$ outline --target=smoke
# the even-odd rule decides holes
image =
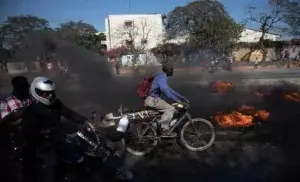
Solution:
[[[119,77],[114,75],[112,66],[108,63],[105,57],[95,54],[81,47],[69,43],[57,38],[52,31],[47,33],[32,33],[25,41],[25,46],[18,54],[15,58],[26,63],[31,66],[36,57],[48,52],[56,54],[56,58],[67,63],[70,75],[67,77],[61,77],[52,73],[31,73],[26,75],[30,80],[35,76],[46,76],[55,80],[57,84],[57,88],[58,96],[68,105],[76,110],[85,114],[89,114],[94,110],[98,111],[100,115],[110,112],[116,111],[121,104],[127,108],[136,109],[141,109],[143,105],[143,101],[138,98],[135,89],[138,83],[141,79],[141,75],[134,75],[130,77]],[[226,96],[212,93],[209,87],[197,83],[202,82],[209,83],[218,80],[224,80],[232,82],[237,85],[245,78],[250,76],[242,73],[218,74],[193,74],[188,71],[176,72],[174,77],[170,78],[170,86],[182,94],[191,101],[192,105],[191,111],[194,116],[207,116],[221,110],[225,110],[244,103],[254,103],[259,102],[257,98],[253,96],[252,90],[237,90],[233,93]],[[155,72],[153,67],[145,72]]]
[[[82,47],[77,46],[59,39],[53,32],[41,33],[33,32],[23,42],[23,48],[19,51],[17,55],[12,58],[11,61],[20,61],[25,62],[31,72],[25,74],[30,80],[34,77],[39,76],[45,76],[54,79],[57,85],[58,97],[71,107],[86,115],[91,113],[94,110],[99,111],[99,115],[117,110],[120,104],[123,104],[128,107],[134,106],[139,100],[135,93],[135,88],[137,83],[140,78],[136,75],[133,77],[124,78],[115,76],[112,66],[110,65],[105,57],[91,52]],[[66,77],[62,77],[53,72],[32,72],[34,69],[34,62],[37,56],[40,57],[46,53],[56,54],[54,58],[67,63],[69,71],[69,75]]]

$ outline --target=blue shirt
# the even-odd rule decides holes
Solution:
[[[167,82],[167,77],[166,73],[162,72],[155,76],[155,77],[152,83],[150,90],[150,96],[155,97],[161,97],[162,95],[167,97],[167,98],[172,100],[176,102],[181,102],[181,101],[183,98],[183,96],[182,96],[178,93],[169,87],[168,83]]]

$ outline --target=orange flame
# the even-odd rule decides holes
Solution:
[[[284,96],[285,99],[290,100],[296,102],[300,102],[300,93],[294,92],[292,93],[285,93]]]
[[[213,88],[214,88],[216,92],[220,93],[224,93],[223,94],[228,92],[233,89],[234,85],[230,82],[224,81],[217,81],[213,84]]]
[[[217,121],[220,126],[225,127],[245,127],[252,126],[253,124],[253,117],[248,115],[245,115],[239,112],[235,111],[231,112],[233,113],[227,114],[221,114],[219,113],[216,117],[215,115],[215,120]]]
[[[220,112],[216,114],[215,119],[220,126],[225,127],[248,127],[254,125],[254,117],[258,118],[262,120],[266,120],[270,117],[270,113],[268,111],[264,110],[259,110],[252,106],[243,105],[236,110],[238,111],[233,111],[230,113],[224,114],[226,113]]]

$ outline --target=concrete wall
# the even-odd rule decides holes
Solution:
[[[9,73],[12,74],[19,74],[28,72],[28,69],[25,63],[23,62],[11,62],[7,63],[7,68]]]
[[[261,36],[262,36],[262,32],[256,30],[248,29],[244,29],[241,34],[240,36],[241,36],[238,41],[239,42],[258,42]],[[266,32],[264,39],[268,39],[273,41],[277,41],[280,37],[280,35],[273,34],[267,33]]]
[[[280,60],[282,55],[286,50],[289,52],[290,56],[291,59],[296,58],[298,55],[300,51],[300,46],[286,46],[281,49],[277,50],[276,48],[267,48],[268,52],[266,56],[266,61],[273,61]],[[262,59],[262,52],[260,51],[253,51],[251,54],[251,49],[249,48],[238,48],[233,52],[233,56],[236,62],[237,61],[245,61],[249,58],[249,59],[252,63],[256,58],[257,57],[260,62]]]
[[[150,65],[159,65],[159,62],[158,62],[156,57],[150,52],[146,52],[145,54],[139,54],[139,57],[137,59],[137,65],[141,66]],[[133,55],[123,55],[121,58],[122,67],[123,66],[127,66],[131,67],[132,65]]]

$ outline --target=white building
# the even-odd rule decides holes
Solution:
[[[134,43],[135,47],[143,47],[143,50],[148,50],[152,48],[157,46],[161,41],[163,36],[164,31],[163,14],[131,14],[129,15],[109,15],[105,20],[105,29],[106,29],[105,33],[107,37],[107,48],[108,50],[133,43]]]
[[[245,28],[243,32],[242,30],[241,36],[238,41],[239,42],[258,42],[261,36],[262,36],[262,32],[260,31],[246,28],[246,30]],[[275,41],[279,40],[281,36],[277,34],[267,33],[266,32],[264,39],[268,39],[274,41]]]

